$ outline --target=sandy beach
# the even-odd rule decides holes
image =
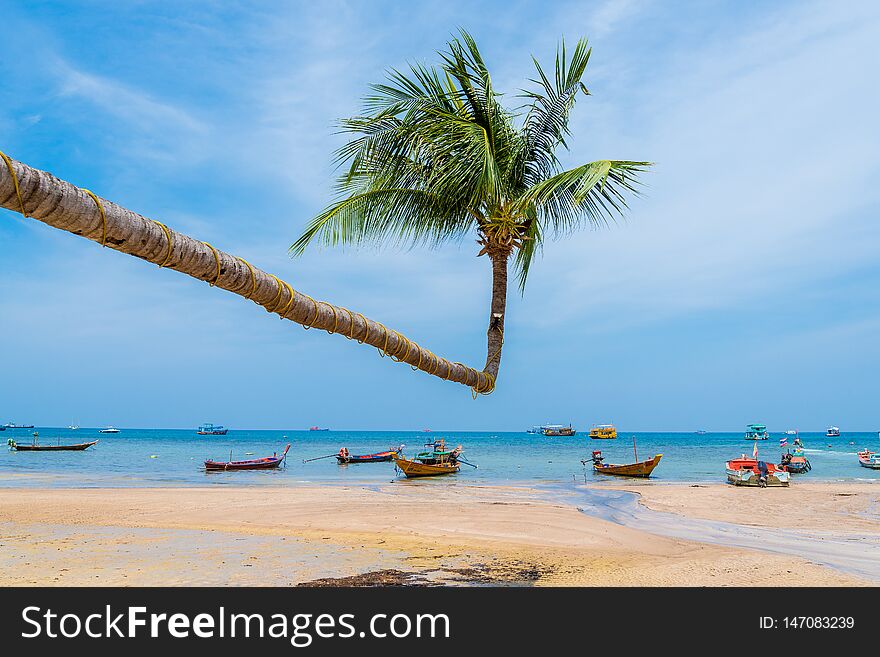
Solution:
[[[723,485],[653,484],[616,487],[619,491],[638,492],[643,513],[657,515],[649,531],[589,515],[567,501],[555,502],[545,491],[523,487],[402,483],[377,486],[311,486],[259,488],[4,489],[5,503],[0,510],[0,547],[8,555],[0,572],[0,585],[245,585],[403,583],[637,586],[686,585],[708,586],[795,585],[875,585],[873,579],[823,564],[825,560],[783,549],[769,551],[660,535],[680,522],[716,521],[752,529],[807,526],[842,539],[855,536],[871,541],[880,540],[880,486],[854,484],[801,484],[786,490],[743,490]]]

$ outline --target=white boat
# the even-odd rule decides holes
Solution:
[[[795,430],[787,430],[783,433],[786,435],[797,435],[799,431]]]
[[[105,428],[100,430],[99,433],[106,434],[113,434],[118,433],[121,431],[120,430],[111,426],[109,426]]]
[[[826,432],[826,437],[840,437],[840,431],[839,427],[833,426],[829,426]]]

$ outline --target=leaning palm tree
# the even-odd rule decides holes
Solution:
[[[510,261],[512,257],[522,292],[533,261],[546,238],[564,235],[584,226],[602,226],[626,209],[626,194],[637,192],[637,177],[650,163],[605,159],[564,170],[555,152],[566,147],[570,114],[579,93],[589,94],[582,80],[592,51],[582,38],[569,55],[563,41],[557,49],[554,75],[548,75],[536,59],[533,89],[524,91],[525,106],[515,110],[505,107],[473,38],[465,32],[448,43],[439,67],[410,66],[408,71],[390,70],[386,83],[373,85],[361,115],[341,121],[342,132],[354,135],[335,155],[344,170],[337,183],[338,199],[312,220],[290,250],[297,256],[314,240],[325,245],[373,245],[390,242],[405,246],[425,244],[435,246],[470,235],[477,237],[479,256],[487,255],[493,272],[485,371],[495,382],[501,362]]]

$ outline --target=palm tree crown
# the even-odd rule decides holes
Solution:
[[[342,129],[354,137],[336,153],[337,161],[346,167],[337,184],[338,199],[312,220],[290,251],[299,256],[314,239],[325,245],[395,243],[403,245],[436,244],[474,234],[493,265],[493,289],[486,371],[496,377],[499,365],[506,303],[508,261],[513,256],[520,287],[523,291],[531,264],[545,237],[564,235],[580,227],[603,225],[625,211],[627,193],[636,193],[637,177],[650,163],[602,159],[564,171],[555,153],[560,146],[566,147],[570,114],[579,93],[589,94],[582,80],[592,50],[582,38],[569,55],[563,41],[557,50],[554,76],[549,76],[535,59],[536,76],[531,90],[522,91],[526,106],[513,110],[504,108],[474,39],[464,31],[440,53],[440,67],[410,66],[408,71],[390,70],[386,83],[373,85],[362,114],[342,121]]]

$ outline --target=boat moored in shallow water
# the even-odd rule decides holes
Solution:
[[[9,439],[7,443],[11,450],[18,451],[82,451],[96,444],[99,440],[83,443],[61,445],[59,439],[57,444],[53,445],[39,444],[38,441],[39,436],[38,433],[34,433],[32,445],[18,443],[13,439]]]
[[[399,447],[390,449],[383,452],[361,455],[356,455],[350,454],[348,449],[344,447],[340,449],[336,456],[337,460],[340,465],[361,463],[384,462],[391,462],[397,455],[402,453],[404,445],[400,445]]]
[[[288,443],[280,457],[275,453],[270,457],[249,460],[221,462],[210,460],[204,462],[205,471],[234,471],[243,470],[274,469],[279,467],[285,460],[287,452],[291,447]]]
[[[809,461],[805,456],[803,448],[797,445],[792,449],[782,455],[779,466],[789,473],[796,474],[801,474],[811,471],[811,465]]]
[[[445,440],[441,438],[425,445],[426,450],[417,454],[413,459],[407,459],[400,455],[394,455],[395,466],[408,478],[436,476],[455,473],[460,470],[460,458],[463,451],[461,444],[452,450],[446,449]]]
[[[857,453],[860,466],[871,469],[880,469],[880,454],[879,454],[866,449]]]

